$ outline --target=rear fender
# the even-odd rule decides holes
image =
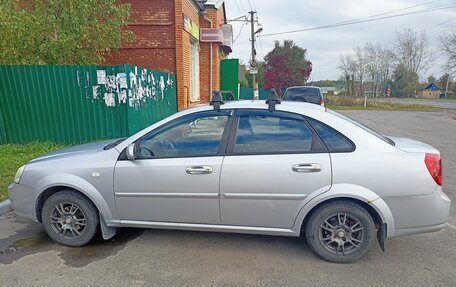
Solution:
[[[317,195],[311,198],[312,194],[303,202],[299,212],[295,220],[292,230],[299,234],[301,230],[302,224],[311,210],[319,204],[326,201],[339,198],[350,198],[362,201],[370,205],[379,215],[381,219],[387,226],[387,237],[392,237],[394,230],[394,219],[390,209],[384,201],[374,192],[361,186],[349,184],[334,184],[331,189],[323,193]]]

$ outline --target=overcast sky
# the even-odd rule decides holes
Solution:
[[[434,62],[428,71],[423,72],[422,79],[431,74],[438,78],[443,74],[443,66],[445,60],[439,47],[438,36],[444,32],[456,31],[456,0],[336,0],[301,1],[297,0],[225,0],[227,19],[233,19],[246,14],[252,9],[258,12],[257,16],[263,30],[257,40],[257,58],[262,59],[273,47],[274,40],[292,39],[300,47],[306,48],[308,52],[307,57],[314,64],[310,80],[338,79],[341,73],[337,68],[341,54],[350,52],[357,46],[363,46],[366,42],[379,43],[390,46],[394,44],[396,37],[396,31],[402,31],[406,28],[410,28],[416,31],[423,31],[427,34],[435,56]],[[244,63],[248,63],[250,56],[250,26],[239,22],[230,22],[233,26],[234,48],[230,58],[238,58]],[[309,28],[362,18],[384,13],[383,17],[406,13],[414,13],[420,11],[428,12],[357,24],[326,29],[270,36],[266,34]],[[455,7],[431,11],[427,11],[449,6]],[[394,13],[387,13],[396,10],[402,10]],[[407,9],[412,6],[418,6],[413,8]]]

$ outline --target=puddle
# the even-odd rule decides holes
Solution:
[[[125,247],[127,243],[141,235],[144,229],[124,228],[123,229],[119,229],[115,237],[105,241],[100,236],[87,245],[82,247],[67,247],[59,245],[61,252],[58,256],[64,260],[64,264],[73,267],[82,267],[92,262],[100,260],[116,254]]]
[[[73,267],[82,267],[92,262],[104,259],[108,257],[116,254],[125,247],[127,243],[141,235],[144,229],[133,229],[127,228],[119,229],[115,237],[106,241],[101,238],[101,235],[97,235],[88,245],[81,247],[69,247],[60,245],[56,243],[45,234],[40,225],[30,221],[26,229],[16,232],[18,233],[4,240],[2,243],[9,242],[9,246],[0,248],[0,264],[10,264],[28,255],[35,254],[40,252],[55,251],[59,252],[59,257],[63,260],[65,265]],[[31,229],[35,231],[33,236],[29,233]]]

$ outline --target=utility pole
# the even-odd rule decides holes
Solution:
[[[255,23],[254,17],[255,11],[250,11],[249,13],[251,17],[250,16],[251,32],[251,54],[250,73],[252,74],[253,94],[253,100],[257,100],[259,99],[258,88],[256,81],[256,74],[258,71],[258,69],[255,57],[256,56],[255,43],[255,34],[262,31],[258,30],[256,33],[254,25]]]

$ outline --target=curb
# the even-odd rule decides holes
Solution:
[[[0,202],[0,214],[6,213],[6,212],[10,211],[11,207],[11,202],[8,198],[7,200]]]

